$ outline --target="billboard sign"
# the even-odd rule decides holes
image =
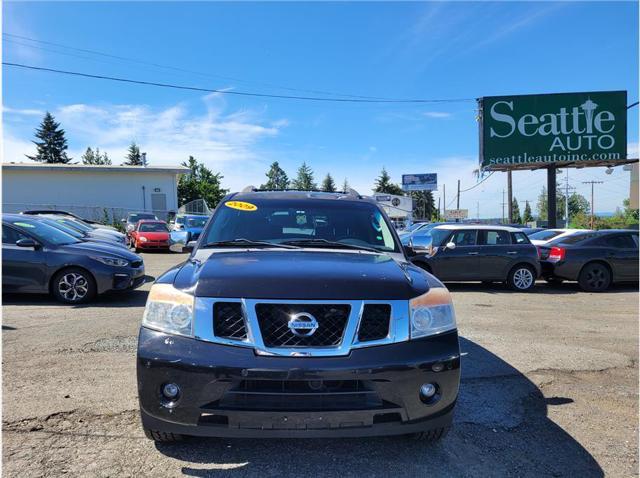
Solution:
[[[468,217],[468,209],[453,209],[449,210],[445,210],[445,219],[448,220],[467,219]]]
[[[402,189],[405,191],[432,191],[437,190],[437,174],[433,173],[427,174],[406,174],[402,176]]]
[[[593,166],[627,161],[627,91],[555,94],[486,97],[479,99],[480,119],[480,165],[482,169],[499,170],[536,168],[554,164],[560,165]]]

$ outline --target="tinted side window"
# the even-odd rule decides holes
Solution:
[[[530,244],[530,242],[528,238],[525,233],[519,232],[514,232],[516,233],[512,233],[513,243],[516,244]]]
[[[455,232],[450,240],[457,246],[473,246],[477,244],[477,230],[461,230]]]
[[[483,231],[483,235],[484,239],[483,244],[488,245],[506,245],[511,243],[510,238],[509,232],[500,230],[487,230]]]
[[[631,235],[623,234],[625,235],[614,235],[605,237],[604,240],[605,245],[616,248],[635,248],[637,243],[632,239]]]
[[[15,245],[18,240],[22,239],[26,239],[27,237],[16,230],[10,227],[3,225],[2,228],[2,244],[8,244]]]

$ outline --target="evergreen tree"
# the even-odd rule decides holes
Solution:
[[[412,191],[410,194],[413,200],[413,215],[414,219],[422,219],[431,220],[435,213],[435,202],[431,191]]]
[[[537,208],[538,212],[538,216],[540,220],[547,221],[547,189],[543,186],[541,193],[538,198]],[[564,216],[564,195],[560,191],[556,191],[556,218],[561,220]]]
[[[350,189],[350,186],[346,177],[343,182],[343,184],[341,190],[343,193],[347,193]]]
[[[528,200],[525,203],[525,207],[522,220],[524,224],[526,224],[533,221],[534,219],[532,213],[531,207]]]
[[[125,162],[124,161],[123,165],[134,166],[144,166],[139,146],[134,142],[132,142],[129,147]]]
[[[512,206],[512,215],[513,223],[518,224],[522,224],[522,219],[520,213],[519,205],[517,199],[513,197]]]
[[[402,189],[396,184],[392,183],[389,174],[383,166],[379,179],[378,177],[375,182],[374,192],[381,193],[385,193],[395,195],[403,195],[404,193]]]
[[[35,134],[37,141],[33,141],[37,149],[36,155],[32,156],[26,155],[29,159],[40,162],[51,163],[61,163],[66,164],[72,159],[66,155],[67,143],[64,130],[60,128],[60,125],[48,111],[45,115]]]
[[[178,202],[180,206],[197,199],[204,199],[210,209],[214,208],[226,194],[228,190],[221,188],[221,182],[222,176],[218,173],[214,173],[206,167],[203,163],[199,163],[193,156],[190,156],[188,161],[181,164],[190,169],[189,173],[180,176],[178,184]]]
[[[287,175],[285,171],[280,167],[278,161],[272,163],[269,170],[266,174],[268,180],[265,184],[261,185],[260,189],[277,190],[286,190],[289,186],[289,180]]]
[[[89,146],[81,158],[83,164],[92,165],[111,165],[111,161],[108,157],[107,153],[101,154],[98,147],[95,152]]]
[[[322,183],[321,189],[325,192],[335,192],[337,191],[336,186],[334,180],[330,174],[328,172]]]
[[[569,198],[568,202],[569,216],[570,218],[574,217],[579,214],[589,215],[590,209],[590,205],[587,199],[583,196],[574,192]]]
[[[304,161],[302,165],[298,170],[296,179],[292,180],[292,185],[293,189],[305,191],[317,190],[317,185],[314,180],[314,176],[312,170]]]

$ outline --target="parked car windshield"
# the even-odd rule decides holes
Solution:
[[[156,220],[157,218],[154,214],[148,213],[136,213],[134,214],[129,214],[128,218],[128,222],[134,224],[141,220],[146,220],[144,219],[152,220]]]
[[[77,238],[57,228],[43,222],[35,220],[30,220],[20,218],[22,219],[9,220],[7,221],[31,235],[40,242],[58,245],[63,245],[72,244],[80,242]]]
[[[563,231],[555,230],[543,230],[529,235],[530,240],[536,240],[547,241],[563,233],[561,232]]]
[[[56,218],[55,221],[61,224],[72,228],[82,232],[88,232],[93,230],[93,228],[84,224],[85,223],[68,218]]]
[[[42,222],[58,229],[78,239],[84,237],[84,235],[76,229],[74,229],[66,225],[50,219],[43,219]]]
[[[375,205],[367,202],[349,202],[338,200],[256,200],[249,203],[230,201],[220,206],[213,217],[207,230],[203,245],[240,239],[277,243],[283,243],[289,241],[318,241],[311,247],[322,246],[321,241],[339,242],[348,247],[358,246],[391,252],[399,251],[389,224]],[[251,207],[243,209],[236,208],[247,204]]]
[[[187,218],[187,227],[193,228],[197,228],[204,227],[206,223],[208,218],[206,217],[197,217],[195,218]]]
[[[168,229],[166,225],[161,223],[142,223],[141,225],[140,223],[138,230],[141,232],[168,232]]]

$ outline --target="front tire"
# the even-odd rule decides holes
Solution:
[[[536,278],[534,269],[530,266],[525,264],[520,264],[513,267],[508,276],[507,281],[507,285],[513,290],[522,292],[531,290],[534,287]]]
[[[96,294],[96,284],[94,278],[88,271],[78,268],[67,268],[57,273],[52,280],[52,292],[54,296],[58,301],[69,304],[76,304],[85,303],[93,299]]]
[[[580,286],[584,291],[595,292],[601,292],[607,290],[611,284],[611,273],[608,267],[601,263],[591,263],[584,266],[578,277],[578,282]]]
[[[164,432],[149,429],[143,427],[144,433],[147,438],[154,441],[158,443],[173,443],[181,441],[185,438],[183,435]]]

